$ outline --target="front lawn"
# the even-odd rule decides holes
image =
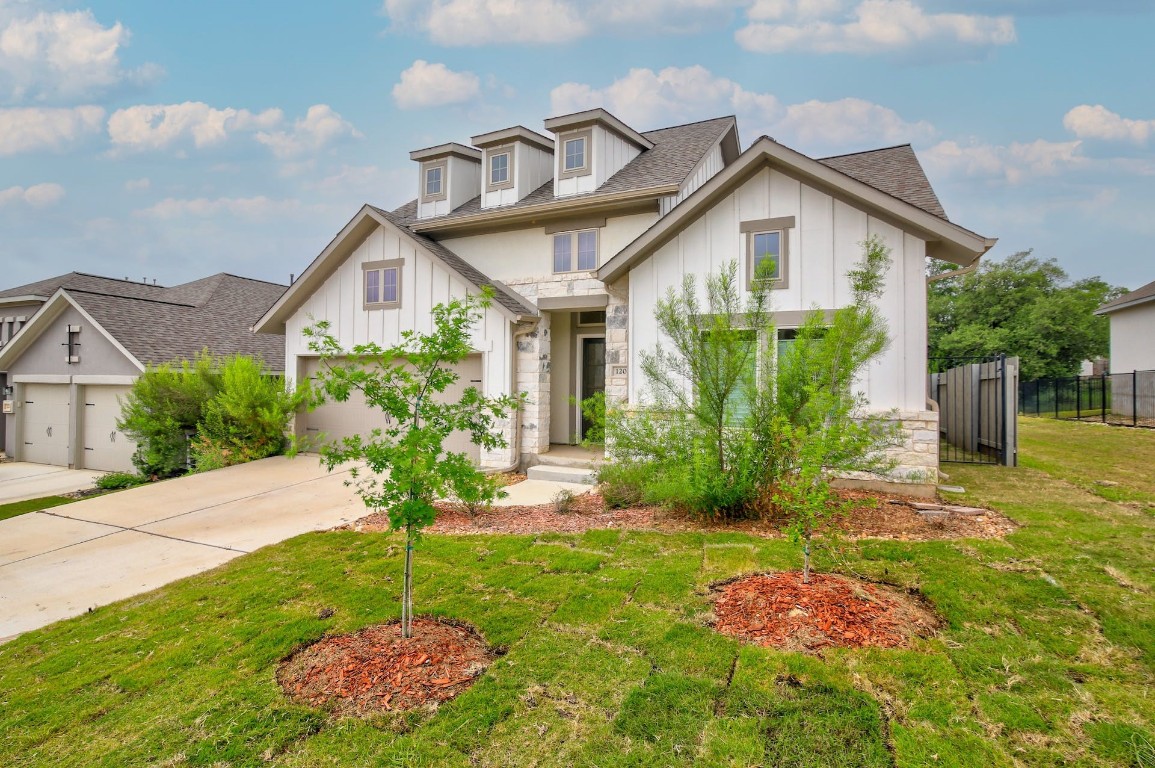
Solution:
[[[1111,469],[1116,445],[1103,445],[1104,427],[1023,420],[1023,468],[951,467],[952,482],[968,488],[967,501],[996,506],[1024,526],[1004,541],[863,542],[838,563],[819,559],[818,567],[920,589],[947,622],[938,636],[905,650],[828,651],[823,659],[741,645],[710,630],[708,584],[737,574],[799,567],[791,544],[737,533],[661,533],[608,531],[530,536],[428,535],[417,552],[416,609],[469,621],[505,651],[471,689],[433,714],[386,715],[370,721],[342,719],[285,700],[274,680],[278,660],[326,633],[345,632],[397,617],[403,553],[397,536],[348,532],[309,534],[237,559],[214,571],[25,636],[0,647],[0,766],[490,766],[872,766],[1155,766],[1155,516],[1143,500],[1112,501],[1087,490],[1100,478],[1140,495],[1149,489]],[[1155,443],[1140,437],[1127,447],[1155,467]],[[1094,477],[1069,465],[1071,456],[1112,476]]]

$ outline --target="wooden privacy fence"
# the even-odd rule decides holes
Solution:
[[[1000,355],[977,358],[932,359],[928,383],[928,397],[938,405],[940,427],[940,461],[1017,466],[1017,431],[1016,424],[1019,358]]]

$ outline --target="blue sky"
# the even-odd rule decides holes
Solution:
[[[221,271],[282,282],[302,271],[365,201],[391,208],[413,197],[417,178],[408,151],[521,123],[540,132],[545,117],[602,105],[640,131],[725,114],[737,114],[743,148],[763,133],[815,157],[912,142],[953,221],[1001,241],[988,259],[1033,247],[1038,256],[1055,257],[1075,279],[1095,275],[1132,289],[1155,279],[1155,3],[1150,0],[454,0],[321,3],[250,1],[49,3],[38,0],[0,0],[0,286],[10,286],[73,270],[173,284]]]

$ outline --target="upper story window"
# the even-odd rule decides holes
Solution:
[[[421,202],[429,202],[447,199],[447,178],[447,164],[443,161],[434,163],[422,164],[422,175]]]
[[[592,130],[587,129],[580,131],[564,134],[560,138],[561,150],[558,157],[558,170],[559,178],[567,178],[591,174],[591,156]]]
[[[553,237],[553,272],[558,273],[594,270],[598,265],[598,232],[594,229],[578,231],[557,233]]]
[[[747,286],[752,289],[755,279],[764,279],[772,289],[786,288],[788,284],[789,250],[789,230],[795,226],[795,218],[792,216],[742,222],[740,228],[745,237]]]
[[[513,187],[513,179],[514,167],[512,146],[503,147],[486,150],[486,191],[495,191]]]
[[[403,261],[399,259],[384,261],[362,263],[362,270],[364,281],[364,309],[382,309],[399,307],[401,303],[401,272]]]

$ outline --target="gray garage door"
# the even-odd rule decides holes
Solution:
[[[298,435],[329,442],[356,434],[366,435],[375,427],[384,428],[387,424],[381,411],[368,407],[360,393],[354,392],[345,403],[329,403],[309,412],[303,412],[297,415]],[[457,366],[459,380],[445,392],[446,399],[455,400],[466,387],[473,386],[481,389],[482,372],[481,355],[477,354],[468,357]],[[455,432],[446,440],[445,447],[447,451],[464,453],[476,463],[480,462],[480,448],[472,443],[467,433]],[[319,361],[314,358],[302,360],[303,366],[302,375],[311,378],[319,371]]]
[[[21,461],[64,466],[69,466],[69,435],[70,387],[66,384],[30,384],[23,385],[23,434],[19,457]]]
[[[131,461],[135,446],[119,429],[116,424],[121,412],[120,400],[132,389],[128,386],[98,385],[83,386],[84,398],[83,422],[84,448],[83,462],[85,468],[108,471],[133,472],[134,468]]]

